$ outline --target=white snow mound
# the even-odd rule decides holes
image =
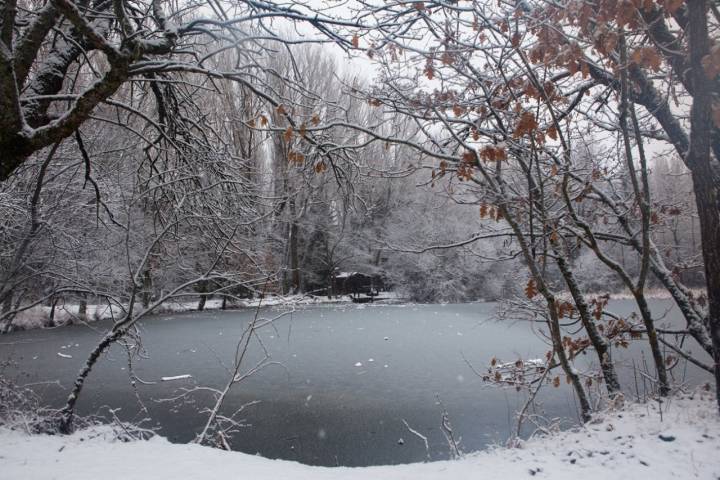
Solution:
[[[539,478],[556,480],[645,479],[716,479],[720,477],[720,417],[712,394],[702,392],[668,399],[662,405],[662,418],[656,402],[629,405],[622,410],[603,413],[588,425],[571,432],[564,432],[523,442],[521,448],[497,448],[466,456],[460,460],[364,468],[316,467],[194,445],[172,444],[160,436],[150,440],[125,443],[112,440],[107,427],[84,430],[67,437],[32,435],[0,427],[0,476],[3,480],[64,479],[70,480],[193,479],[233,478],[237,475],[254,480],[393,480],[468,479],[499,480]]]

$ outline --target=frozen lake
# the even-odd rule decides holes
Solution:
[[[492,443],[505,441],[514,425],[514,412],[523,405],[526,393],[489,386],[474,374],[467,362],[484,372],[493,356],[504,361],[543,357],[549,348],[527,323],[500,323],[493,321],[494,303],[451,305],[355,305],[302,307],[259,332],[274,364],[235,386],[222,411],[229,415],[242,405],[257,401],[238,416],[248,425],[232,438],[233,449],[312,464],[354,466],[422,461],[428,457],[423,441],[409,431],[404,422],[429,438],[431,460],[447,458],[450,450],[440,428],[443,407],[447,410],[455,434],[465,452],[482,449]],[[225,384],[240,334],[254,316],[253,310],[160,315],[146,319],[140,326],[147,358],[133,360],[136,375],[153,385],[137,384],[138,393],[150,415],[143,414],[129,380],[127,355],[124,348],[115,345],[100,361],[88,379],[78,407],[81,414],[96,413],[105,406],[116,409],[119,418],[135,420],[149,416],[148,426],[159,426],[161,433],[176,442],[191,441],[207,419],[197,411],[210,403],[210,395],[201,392],[173,402],[160,402],[195,386],[219,388]],[[90,325],[14,333],[0,337],[0,359],[16,361],[4,373],[22,384],[35,383],[34,388],[51,405],[62,406],[66,391],[91,348],[109,324],[101,321]],[[565,426],[577,419],[574,397],[564,383],[558,388],[546,387],[540,397],[544,417],[564,419]],[[627,366],[650,358],[641,344],[615,353]],[[675,370],[675,381],[697,382],[702,374],[684,365]],[[643,388],[629,368],[622,372],[624,385],[631,393]],[[657,316],[667,312],[665,323],[673,318],[669,300],[652,303]],[[250,368],[261,358],[260,347],[254,343],[243,370]],[[613,312],[627,314],[633,309],[630,301],[612,301]],[[265,319],[278,315],[284,309],[268,308],[260,312]],[[163,382],[161,377],[192,376]],[[578,363],[594,360],[594,355],[586,355]]]

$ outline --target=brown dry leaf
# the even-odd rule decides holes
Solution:
[[[488,210],[489,208],[487,204],[483,203],[482,203],[480,207],[480,212],[479,210],[480,218],[485,219],[488,215]]]
[[[655,48],[651,46],[647,46],[638,49],[633,52],[631,56],[632,62],[643,67],[649,68],[655,72],[660,70],[662,63],[662,59]]]
[[[295,163],[293,164],[301,165],[305,162],[305,157],[302,153],[292,150],[288,153],[288,159],[290,163]]]
[[[290,143],[293,139],[294,133],[292,126],[288,126],[284,133],[283,132],[283,137],[286,143]]]
[[[600,52],[606,55],[608,55],[612,53],[617,45],[619,38],[615,33],[609,32],[601,36]]]
[[[507,157],[505,149],[499,146],[488,145],[480,151],[480,157],[485,161],[501,161],[506,159]]]
[[[322,160],[318,162],[314,167],[315,172],[319,174],[322,173],[327,170],[327,166],[323,159]]]
[[[615,20],[619,29],[634,22],[636,13],[636,9],[634,4],[628,0],[623,0],[617,3],[615,12],[616,12]]]
[[[525,88],[523,93],[529,97],[536,99],[540,99],[542,98],[539,91],[538,91],[532,83],[528,83]]]
[[[567,63],[568,72],[572,75],[576,74],[580,69],[580,63],[576,61],[571,61]]]
[[[584,62],[581,62],[581,68],[582,76],[583,78],[587,78],[590,74],[589,66],[587,62],[586,61],[582,61]]]
[[[351,41],[353,47],[355,48],[359,48],[359,38],[357,34],[354,34]]]
[[[522,114],[513,134],[514,138],[519,138],[525,135],[533,132],[538,126],[538,124],[534,114],[531,112],[527,111]]]
[[[535,279],[531,278],[530,278],[524,290],[527,298],[530,299],[534,298],[539,292],[538,291]]]
[[[556,140],[557,140],[558,136],[558,133],[556,128],[555,125],[551,125],[547,130],[547,134],[551,139]]]
[[[424,73],[429,80],[433,80],[434,76],[434,68],[431,61],[429,59],[425,66]]]
[[[475,164],[475,152],[469,150],[464,152],[462,158],[463,162],[464,162],[471,165]]]

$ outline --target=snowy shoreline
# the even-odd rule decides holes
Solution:
[[[48,328],[73,324],[91,323],[97,321],[117,318],[122,312],[118,306],[98,305],[91,304],[87,305],[86,320],[79,320],[78,315],[79,306],[75,304],[68,304],[57,308],[55,314],[55,326],[46,325],[50,315],[50,306],[36,306],[18,314],[13,323],[14,331],[21,331]],[[284,296],[268,296],[261,300],[257,298],[237,301],[227,307],[225,311],[239,311],[256,308],[260,305],[264,307],[277,306],[346,305],[353,304],[352,298],[348,296],[337,296],[332,298],[299,294]],[[197,312],[198,300],[187,302],[167,302],[149,314],[156,315],[176,313]],[[375,304],[393,304],[407,300],[392,292],[383,292],[380,298],[376,299]],[[609,295],[611,300],[626,300],[635,298],[628,292],[597,292],[592,295]],[[660,289],[646,291],[646,297],[650,299],[672,299],[668,292]],[[204,311],[217,311],[222,309],[222,299],[210,299],[205,304]],[[570,298],[569,292],[561,292],[557,295],[561,298]],[[464,303],[489,303],[481,299],[476,301],[469,301]],[[701,294],[701,290],[693,291],[694,293]],[[363,308],[363,304],[358,304],[358,308]]]
[[[78,316],[79,304],[66,304],[56,308],[54,326],[47,325],[50,315],[51,307],[43,305],[36,306],[19,313],[13,321],[13,327],[15,331],[54,328],[65,325],[91,323],[102,320],[117,318],[122,314],[122,309],[116,305],[110,306],[106,304],[102,305],[92,304],[87,304],[85,319],[81,320]],[[284,296],[266,296],[262,300],[258,298],[236,301],[228,305],[225,311],[240,311],[260,307],[287,306],[338,305],[353,304],[352,298],[348,296],[337,296],[332,298],[299,294]],[[198,300],[187,302],[168,301],[147,315],[157,315],[177,313],[198,312]],[[217,311],[222,310],[222,299],[209,299],[205,304],[203,311]],[[380,298],[374,301],[378,303],[396,302],[402,300],[392,292],[383,292]]]
[[[195,445],[170,443],[162,437],[128,442],[117,441],[110,427],[96,427],[67,436],[29,435],[23,431],[0,427],[0,471],[4,480],[61,479],[73,480],[120,479],[184,479],[227,478],[230,471],[252,480],[350,479],[355,480],[386,479],[441,480],[479,478],[484,480],[534,478],[550,478],[554,480],[632,479],[651,477],[655,480],[677,478],[713,479],[720,477],[720,418],[713,394],[704,391],[667,398],[664,403],[629,404],[621,409],[597,414],[590,423],[577,429],[533,438],[514,448],[497,447],[455,460],[401,465],[353,468],[343,467],[317,467]]]

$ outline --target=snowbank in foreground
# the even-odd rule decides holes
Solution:
[[[593,423],[577,431],[561,433],[550,437],[534,439],[515,449],[500,448],[467,456],[460,460],[407,465],[358,468],[322,468],[197,446],[171,444],[162,438],[126,443],[111,440],[108,427],[83,431],[69,437],[49,436],[29,436],[23,433],[0,428],[0,476],[3,480],[58,479],[78,480],[147,479],[208,479],[241,478],[255,480],[344,480],[407,479],[418,480],[441,479],[504,479],[546,478],[560,480],[631,479],[720,479],[720,419],[713,397],[707,393],[697,393],[691,396],[675,397],[662,404],[662,416],[657,403],[630,406],[623,410],[599,415]]]

